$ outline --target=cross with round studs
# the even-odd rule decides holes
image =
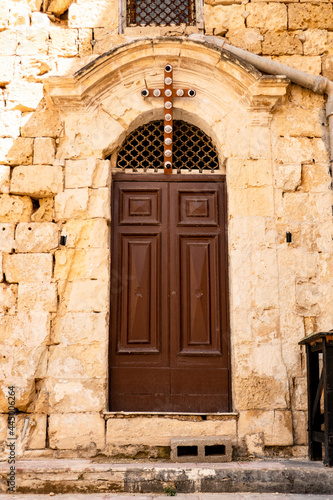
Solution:
[[[196,95],[196,91],[192,89],[173,89],[173,69],[171,65],[167,64],[164,69],[164,89],[148,89],[146,88],[141,91],[141,95],[146,98],[149,97],[164,97],[164,174],[172,174],[173,163],[172,159],[173,151],[173,98],[178,97],[193,97]]]

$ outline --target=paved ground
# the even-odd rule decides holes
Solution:
[[[333,500],[333,495],[322,495],[274,494],[233,493],[229,494],[177,494],[175,500],[304,500]],[[0,494],[0,500],[9,500],[14,498],[24,500],[78,500],[112,500],[116,499],[123,500],[165,500],[171,497],[165,495],[147,495],[107,494],[72,494],[40,495],[28,494],[24,495],[20,494],[8,494],[6,495]]]

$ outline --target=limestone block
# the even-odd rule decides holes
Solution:
[[[6,365],[8,365],[7,359],[11,361],[9,369],[4,379],[3,370],[1,370],[0,383],[0,412],[8,412],[8,400],[6,396],[8,392],[8,380],[10,380],[10,384],[15,385],[15,405],[18,410],[24,412],[26,410],[34,396],[35,388],[34,383],[34,379],[27,379],[25,374],[20,377],[16,375],[17,369],[17,364],[16,360],[20,360],[22,371],[32,365],[33,359],[29,359],[30,366],[27,362],[27,357],[32,353],[26,348],[16,348],[15,353],[16,357],[14,367],[13,364],[13,356],[12,356],[14,348],[10,345],[9,351],[5,348],[8,346],[2,346],[2,357]]]
[[[242,15],[244,11],[244,7],[240,5],[223,5],[211,6],[204,4],[204,10],[205,26],[206,30],[209,34],[213,34],[218,35],[226,33],[231,26],[233,30],[241,30],[245,28],[245,21]]]
[[[72,345],[64,347],[60,346],[51,346],[48,367],[48,376],[53,377],[76,379],[85,379],[106,378],[107,372],[107,350],[105,349],[105,345],[91,345],[81,346]]]
[[[57,17],[59,17],[63,14],[65,13],[65,12],[73,2],[73,0],[51,0],[46,9]]]
[[[79,189],[66,189],[55,197],[55,208],[56,220],[76,218],[81,218],[85,216],[87,209],[88,205],[89,195],[88,188],[83,188]]]
[[[14,67],[16,58],[13,56],[0,56],[0,83],[3,87],[4,86],[10,82],[13,78],[14,72]]]
[[[6,157],[9,165],[27,165],[32,163],[33,147],[33,138],[17,137],[11,148],[9,150]]]
[[[14,2],[10,4],[9,21],[9,26],[14,26],[19,28],[28,27],[30,23],[29,12],[28,7],[24,1],[17,0],[19,1]]]
[[[61,128],[60,116],[58,111],[54,109],[46,109],[33,113],[26,123],[21,127],[21,133],[22,137],[41,137],[39,136],[56,138]]]
[[[54,412],[67,412],[69,409],[74,412],[100,412],[105,410],[106,402],[106,381],[99,379],[54,379],[50,377],[47,382],[47,389],[49,393],[49,399],[50,409]],[[85,397],[82,397],[83,393]],[[62,431],[61,435],[64,435]]]
[[[120,36],[116,35],[112,29],[102,28],[94,28],[94,37],[93,54],[102,54],[112,49],[118,42]]]
[[[314,193],[300,193],[302,192],[291,193],[287,192],[284,196],[284,209],[283,216],[290,220],[307,221],[316,221],[328,219],[329,215],[329,198],[330,194]]]
[[[287,382],[283,380],[276,380],[274,376],[258,376],[253,374],[245,378],[245,377],[238,376],[235,382],[234,390],[235,392],[235,400],[238,410],[272,410],[275,408],[286,408],[287,402]],[[272,348],[270,354],[275,355],[274,350]],[[275,341],[275,349],[279,349],[278,348]],[[267,353],[264,349],[264,354],[268,354]],[[267,358],[262,361],[266,362]]]
[[[297,311],[300,315],[305,316],[319,316],[321,311],[321,307],[320,306],[321,302],[322,294],[319,287],[317,283],[310,281],[306,281],[299,279],[296,283],[296,293]]]
[[[103,449],[105,445],[105,423],[103,418],[97,413],[91,413],[81,414],[69,413],[67,414],[52,414],[49,418],[49,440],[50,448],[55,449],[70,449],[74,450],[78,449],[87,448]]]
[[[288,26],[290,30],[304,29],[333,29],[333,20],[332,3],[322,3],[318,4],[312,3],[303,3],[297,4],[291,3],[288,7]]]
[[[262,43],[262,53],[265,55],[283,55],[302,54],[303,49],[302,44],[299,38],[297,33],[291,32],[281,32],[267,31],[264,36],[264,40]]]
[[[7,194],[2,194],[0,197],[0,222],[8,222],[29,221],[33,210],[32,203],[31,199],[26,196],[11,196]]]
[[[255,434],[246,435],[245,438],[246,445],[247,449],[247,451],[250,457],[264,457],[264,436],[262,432],[261,433]]]
[[[0,193],[9,193],[10,181],[10,166],[0,165]]]
[[[54,343],[58,343],[64,346],[75,344],[75,345],[100,344],[105,344],[108,339],[108,332],[109,332],[107,315],[104,313],[97,313],[66,313],[64,316],[56,318],[53,323],[53,331],[52,338]]]
[[[68,29],[53,27],[50,31],[50,35],[51,41],[49,51],[50,55],[55,56],[68,57],[72,57],[78,55],[78,47],[77,43],[78,39],[78,33],[77,29]]]
[[[12,172],[11,187],[10,189],[12,194],[27,195],[37,198],[41,198],[54,195],[62,191],[63,185],[63,173],[62,168],[58,166],[42,165],[33,165],[31,166],[19,166],[14,168]]]
[[[40,12],[32,12],[31,15],[31,25],[33,29],[39,28],[40,29],[46,29],[50,27],[50,20],[47,14]]]
[[[293,419],[294,441],[294,445],[306,445],[307,443],[307,427],[308,423],[307,418],[307,412],[305,411],[293,411],[292,417]]]
[[[302,183],[301,190],[307,192],[321,192],[326,193],[330,187],[331,179],[328,168],[327,164],[321,164],[317,163],[315,164],[312,163],[308,164],[302,164]]]
[[[294,278],[310,279],[317,276],[319,268],[319,255],[315,252],[307,252],[303,247],[293,248],[286,246],[278,248],[279,268],[279,272],[280,276],[283,280],[292,279],[294,282]]]
[[[17,226],[15,235],[16,245],[16,252],[49,252],[59,246],[58,230],[58,226],[53,223],[43,222],[45,223],[21,223]]]
[[[8,25],[9,15],[9,3],[5,2],[0,4],[0,29],[6,29]]]
[[[18,45],[16,53],[21,56],[24,55],[47,54],[48,50],[48,29],[28,29],[18,31],[17,36]]]
[[[290,164],[285,164],[276,166],[275,180],[276,186],[284,191],[294,191],[301,185],[302,179],[302,165],[299,163],[292,163]]]
[[[34,414],[30,417],[29,426],[27,440],[28,438],[27,449],[44,449],[46,445],[47,420],[47,415],[43,414]]]
[[[319,75],[321,72],[321,64],[322,58],[319,56],[311,56],[309,55],[300,57],[297,55],[292,55],[288,56],[273,56],[272,59],[292,67],[299,70],[304,71],[313,75]],[[301,110],[304,112],[307,110],[303,109]],[[304,123],[300,124],[304,126]]]
[[[0,55],[14,55],[16,54],[17,42],[17,32],[13,30],[6,30],[0,32]]]
[[[1,334],[1,342],[5,345],[10,346],[15,350],[14,347],[24,350],[24,348],[31,350],[44,346],[42,350],[46,350],[46,345],[49,341],[50,329],[50,321],[48,313],[40,311],[18,311],[17,315],[10,315],[0,316]],[[32,364],[31,368],[26,368],[26,377],[34,376],[36,367],[38,363],[38,357],[41,353],[36,353],[35,359],[31,359]],[[25,376],[24,367],[19,367],[22,362],[22,353],[19,358],[15,359],[16,372],[11,375]],[[15,352],[10,355],[15,357]],[[37,363],[33,366],[35,360]],[[27,359],[26,365],[29,364]],[[4,378],[0,376],[0,380]]]
[[[333,56],[331,55],[324,55],[322,58],[322,75],[327,78],[331,80],[333,80]]]
[[[71,280],[80,278],[103,279],[108,272],[109,266],[109,253],[108,249],[62,249],[55,252],[55,263],[54,276],[56,280]]]
[[[8,109],[24,111],[34,111],[37,107],[43,97],[43,84],[39,83],[19,81],[14,80],[7,87],[7,91],[8,91],[6,104]]]
[[[129,419],[125,418],[112,418],[107,420],[106,445],[117,445],[136,444],[160,446],[170,446],[170,440],[175,437],[183,436],[190,437],[229,436],[234,439],[236,435],[236,421],[235,417],[231,417],[220,419],[207,419],[206,421],[182,419],[181,417],[169,418],[163,418],[156,416],[149,417],[142,416]]]
[[[102,219],[92,219],[83,221],[77,220],[70,220],[63,225],[62,234],[67,235],[67,248],[73,247],[78,248],[109,248],[109,228],[106,220]]]
[[[12,147],[14,143],[14,139],[10,138],[0,138],[0,164],[7,164],[7,161],[6,157],[8,153]]]
[[[263,432],[264,436],[264,442],[266,446],[289,446],[293,444],[291,412],[287,410],[263,411],[245,411],[240,413],[238,427],[240,437],[252,434],[257,434]]]
[[[53,138],[45,137],[37,137],[34,142],[34,164],[53,164],[55,156],[55,141]]]
[[[1,443],[7,439],[7,433],[8,415],[6,414],[0,414],[0,443]]]
[[[86,311],[97,312],[108,311],[109,307],[109,284],[108,280],[78,280],[71,282],[59,282],[58,286],[59,286],[58,292],[60,296],[61,305],[67,306],[67,311],[79,312],[80,311]]]
[[[101,160],[93,158],[90,158],[85,160],[70,160],[66,161],[65,176],[65,188],[72,188],[91,187],[95,188],[109,186],[110,184],[110,160]]]
[[[32,221],[37,222],[41,222],[52,221],[54,217],[54,199],[52,198],[43,198],[45,199],[40,199],[38,200],[39,204],[39,208],[32,214],[31,219]]]
[[[0,277],[0,281],[1,283],[4,279],[3,274],[3,254],[4,253],[0,252],[0,274],[1,272]]]
[[[261,2],[259,3],[251,3],[246,6],[246,10],[249,14],[246,20],[247,27],[251,28],[268,29],[266,30],[278,31],[287,30],[287,9],[286,5],[277,3],[269,3]]]
[[[2,251],[8,253],[12,252],[12,251],[14,247],[14,239],[15,225],[10,223],[0,223],[0,251]]]
[[[283,163],[311,163],[314,159],[316,162],[327,161],[327,153],[325,144],[321,139],[302,137],[279,137],[277,145],[277,153],[275,159]]]
[[[320,279],[322,284],[325,283],[330,283],[333,278],[333,262],[332,253],[322,253],[319,255],[320,265]]]
[[[303,378],[299,378],[295,379],[294,384],[294,388],[293,397],[294,403],[293,407],[297,410],[307,411],[307,381],[305,377],[301,377]],[[313,333],[314,329],[310,332]]]
[[[57,312],[57,288],[55,283],[43,283],[40,282],[36,283],[30,282],[28,283],[20,283],[18,286],[18,310],[41,310],[51,312]]]
[[[109,220],[111,219],[110,189],[105,187],[96,189],[89,189],[89,203],[87,213],[88,218],[103,218]]]
[[[69,14],[68,18],[69,22],[69,27],[74,28],[88,28],[105,27],[117,29],[118,21],[118,7],[117,2],[110,2],[107,0],[82,0],[69,6]]]
[[[20,125],[21,111],[0,111],[0,137],[11,137],[15,138],[19,135],[20,131],[19,129]]]
[[[56,58],[52,58],[48,54],[44,55],[21,56],[21,63],[20,67],[22,76],[26,79],[33,82],[42,82],[41,76],[44,75],[52,70],[55,71],[56,69]]]
[[[17,292],[17,285],[8,285],[1,283],[0,286],[0,313],[8,314],[10,315],[15,314],[16,310]]]
[[[320,108],[311,106],[311,108],[304,109],[304,104],[302,107],[296,106],[291,97],[290,100],[286,105],[280,107],[276,112],[274,125],[277,136],[286,136],[287,133],[295,137],[299,136],[308,137],[322,137],[326,135],[325,124],[326,120],[325,115],[325,110]]]
[[[79,29],[79,55],[80,57],[84,57],[90,55],[92,55],[92,30],[88,28],[84,29]]]
[[[229,213],[233,216],[260,216],[267,217],[272,216],[274,211],[273,194],[273,189],[270,187],[263,187],[253,188],[252,187],[244,189],[235,188],[230,190],[229,199]]]
[[[328,44],[327,31],[322,29],[310,29],[305,31],[305,35],[306,39],[303,45],[304,51],[304,55],[317,56],[323,54],[327,48]]]
[[[40,281],[49,282],[52,276],[52,255],[48,254],[40,254],[37,253],[33,254],[14,254],[6,255],[4,262],[4,272],[6,276],[6,281],[10,283],[27,282],[38,282]]]
[[[255,28],[246,28],[237,30],[230,29],[227,33],[225,37],[228,42],[232,45],[236,46],[257,54],[261,54],[261,46],[262,36],[259,29]]]
[[[271,166],[269,160],[243,160],[230,158],[227,163],[227,167],[228,183],[230,187],[241,188],[264,186],[268,186],[272,184]]]

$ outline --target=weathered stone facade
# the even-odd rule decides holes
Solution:
[[[333,328],[332,192],[330,188],[328,135],[324,107],[326,98],[290,83],[283,77],[264,76],[245,63],[206,44],[188,40],[187,35],[199,28],[127,28],[119,35],[117,0],[11,0],[0,5],[0,358],[0,458],[7,459],[7,386],[16,387],[18,438],[18,455],[28,457],[94,456],[99,453],[132,457],[144,453],[156,458],[165,455],[171,436],[229,435],[239,456],[306,455],[306,370],[304,352],[296,343],[306,334]],[[179,100],[174,109],[175,118],[186,120],[203,129],[214,141],[227,176],[232,385],[233,411],[231,415],[194,416],[103,416],[107,409],[110,264],[110,189],[114,167],[107,158],[137,126],[164,115],[160,102],[144,101],[139,92],[146,84],[160,86],[165,63],[174,65],[175,79],[197,90],[196,100]],[[204,7],[205,33],[226,37],[229,43],[313,74],[333,79],[333,2],[317,1],[275,1],[206,0]],[[60,235],[68,235],[66,246],[59,246]],[[26,417],[30,419],[22,440],[21,433]],[[286,231],[292,232],[293,243],[286,243]]]

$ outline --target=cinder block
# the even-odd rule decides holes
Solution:
[[[228,462],[232,460],[232,447],[230,438],[223,436],[213,437],[199,437],[195,438],[191,437],[185,438],[171,438],[171,453],[170,457],[172,462]]]

